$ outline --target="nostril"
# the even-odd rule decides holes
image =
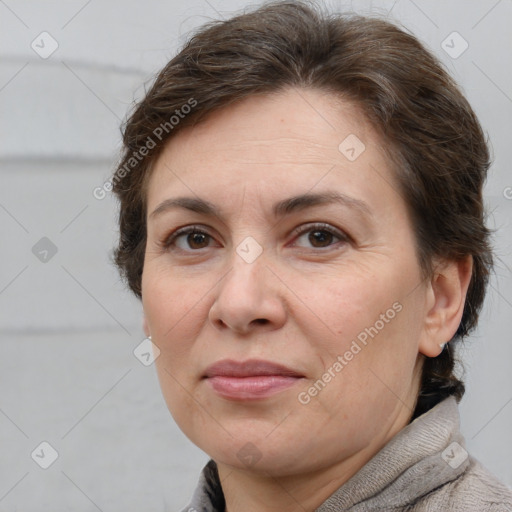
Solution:
[[[266,325],[265,324],[269,323],[269,321],[268,319],[260,318],[261,319],[256,319],[252,322],[262,325]]]

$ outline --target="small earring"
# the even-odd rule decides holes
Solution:
[[[444,351],[444,348],[446,344],[447,343],[443,343],[439,345],[442,351],[443,349]]]
[[[148,335],[148,339],[151,340],[152,340],[151,334],[149,337]]]

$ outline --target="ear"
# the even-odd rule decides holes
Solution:
[[[143,317],[143,329],[146,336],[147,337],[151,336],[150,335],[150,332],[147,321],[145,314]]]
[[[428,357],[437,357],[442,351],[445,343],[451,340],[458,328],[463,314],[466,297],[472,274],[473,261],[471,255],[461,261],[445,261],[437,264],[429,284],[427,312],[424,323],[424,328],[419,346],[419,352]]]

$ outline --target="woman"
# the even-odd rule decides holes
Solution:
[[[455,84],[417,40],[387,22],[353,16],[328,16],[300,2],[279,2],[201,29],[163,70],[127,122],[124,133],[124,156],[112,181],[120,203],[120,239],[115,260],[133,292],[142,299],[145,333],[160,351],[156,363],[161,387],[171,414],[186,435],[211,457],[187,511],[221,511],[512,510],[511,492],[467,454],[459,429],[457,404],[465,388],[454,372],[455,345],[476,325],[492,263],[487,230],[483,222],[482,188],[490,158],[478,120]]]

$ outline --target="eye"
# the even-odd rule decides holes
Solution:
[[[308,248],[315,248],[319,249],[328,248],[340,242],[344,243],[349,241],[349,237],[344,233],[329,225],[324,223],[315,224],[299,227],[294,233],[298,235],[295,239],[293,245]]]
[[[176,248],[183,251],[195,251],[207,248],[211,246],[211,242],[214,241],[213,237],[203,230],[195,226],[190,226],[178,230],[170,235],[163,243],[164,248],[170,250]]]

